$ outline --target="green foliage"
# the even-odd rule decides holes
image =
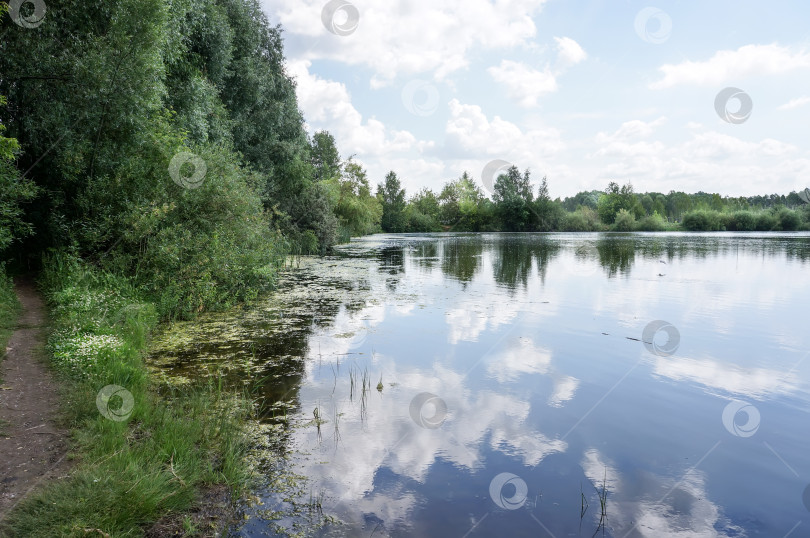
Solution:
[[[644,217],[637,222],[635,230],[640,231],[664,231],[668,229],[667,224],[661,216],[657,212],[653,212],[653,214]]]
[[[406,206],[404,212],[404,216],[406,224],[406,231],[414,233],[417,232],[436,232],[442,229],[439,223],[441,209],[437,197],[433,191],[427,188],[424,188],[413,196]]]
[[[721,231],[725,228],[719,214],[716,211],[706,210],[697,210],[686,213],[683,217],[681,223],[682,227],[688,231]]]
[[[490,225],[493,219],[493,211],[491,202],[486,198],[480,188],[473,180],[467,172],[464,172],[455,184],[458,195],[458,220],[455,224],[454,229],[458,230],[473,231],[481,231],[487,229]]]
[[[460,178],[445,184],[437,200],[440,205],[438,216],[439,222],[448,229],[459,231],[480,231],[488,229],[494,219],[492,203],[487,199],[468,173],[464,172]]]
[[[714,211],[722,214],[721,219],[728,230],[737,230],[737,225],[731,214],[740,211],[749,211],[756,213],[766,209],[777,211],[784,207],[790,210],[798,210],[803,202],[796,192],[785,195],[776,195],[745,197],[724,197],[717,193],[700,192],[689,194],[682,192],[671,191],[667,194],[652,192],[627,196],[624,204],[620,204],[617,195],[628,194],[626,187],[622,188],[615,183],[611,183],[604,193],[597,191],[583,191],[561,201],[565,211],[574,211],[580,206],[598,208],[597,198],[602,197],[602,216],[608,220],[623,207],[632,212],[638,221],[657,212],[667,222],[679,222],[686,213],[696,210]],[[739,229],[754,229],[744,217]],[[802,220],[807,221],[800,215],[799,227],[803,227]],[[792,225],[796,222],[789,217],[788,226]]]
[[[49,6],[48,21],[35,34],[8,29],[8,52],[0,57],[0,90],[8,93],[13,113],[0,111],[3,123],[12,126],[25,152],[18,165],[24,169],[43,157],[30,173],[46,194],[29,213],[38,233],[39,247],[74,245],[77,253],[112,271],[129,276],[155,301],[162,316],[183,318],[201,310],[225,307],[253,296],[272,283],[272,266],[288,247],[321,251],[335,242],[338,232],[335,197],[328,187],[313,183],[309,149],[291,80],[284,71],[280,35],[267,22],[255,1],[176,0],[169,4],[156,0],[115,0],[103,3],[80,4],[68,0]],[[22,222],[19,201],[33,197],[33,185],[17,180],[6,159],[0,166],[0,219],[17,219],[2,228],[20,236],[27,231]],[[201,188],[185,189],[172,182],[168,170],[171,159],[183,151],[193,151],[208,167]],[[279,238],[276,228],[288,232],[288,239]],[[43,58],[31,63],[31,55]]]
[[[16,324],[17,318],[20,312],[20,305],[15,293],[12,280],[6,274],[4,265],[0,262],[0,349],[5,350],[9,338]],[[0,356],[0,361],[2,360],[2,356]]]
[[[327,131],[318,131],[313,136],[310,145],[311,160],[314,170],[314,179],[317,181],[340,177],[341,161],[334,137]]]
[[[643,216],[644,212],[643,207],[641,203],[634,194],[632,185],[629,183],[620,187],[616,182],[610,182],[603,195],[599,197],[597,204],[598,213],[602,222],[606,224],[613,224],[616,219],[618,214],[622,209],[633,214],[634,219]]]
[[[382,215],[383,209],[378,199],[371,194],[366,172],[361,165],[350,160],[344,164],[342,176],[337,182],[338,199],[335,212],[339,219],[342,227],[352,235],[363,235],[372,233],[378,229]]]
[[[800,227],[801,230],[810,230],[810,204],[805,204],[800,213],[803,219],[803,223]]]
[[[801,215],[796,211],[785,208],[781,208],[776,212],[775,216],[778,220],[780,229],[784,231],[793,231],[798,230],[801,225]]]
[[[594,231],[591,230],[587,221],[582,212],[577,211],[565,214],[565,215],[561,223],[561,231],[570,232],[581,232]]]
[[[587,207],[595,210],[597,207],[597,202],[603,191],[582,191],[571,197],[565,198],[562,203],[564,209],[569,212],[574,212],[580,207]]]
[[[755,214],[749,211],[741,210],[728,215],[726,222],[726,229],[733,231],[752,231],[756,229],[756,218]]]
[[[571,213],[566,213],[563,218],[560,224],[560,230],[570,232],[588,232],[599,231],[602,226],[597,213],[594,209],[584,206],[580,206],[577,210]]]
[[[34,183],[29,179],[23,178],[13,164],[20,147],[17,139],[4,137],[5,126],[0,122],[0,259],[5,250],[15,241],[33,234],[32,225],[24,219],[23,204],[30,201],[36,196],[38,191]],[[0,94],[0,107],[4,107],[6,103],[6,98]]]
[[[233,121],[233,136],[236,149],[240,151],[248,163],[266,175],[266,200],[269,205],[278,204],[283,212],[292,208],[294,199],[302,191],[307,180],[302,168],[290,168],[290,164],[299,161],[309,163],[309,144],[303,126],[303,118],[299,110],[295,93],[295,84],[285,71],[281,32],[279,28],[270,26],[257,0],[224,0],[218,4],[223,6],[233,33],[233,59],[229,64],[220,93],[221,98]],[[294,221],[302,216],[298,213],[291,213]]]
[[[635,216],[624,208],[619,210],[614,219],[612,230],[616,231],[625,232],[633,231],[636,225]]]
[[[149,374],[141,358],[149,332],[157,321],[156,311],[125,278],[93,269],[65,253],[50,254],[42,278],[52,310],[53,331],[48,344],[55,367],[64,374],[68,405],[66,418],[74,429],[74,449],[83,455],[68,477],[53,481],[28,497],[0,524],[0,535],[44,537],[86,535],[87,529],[115,536],[141,536],[144,527],[170,514],[189,509],[196,500],[199,490],[216,483],[227,483],[237,495],[251,484],[251,474],[244,457],[250,444],[242,423],[251,413],[249,401],[225,393],[210,385],[166,393],[172,405],[162,402],[150,388]],[[127,420],[117,422],[104,417],[95,406],[99,389],[110,384],[120,385],[132,394],[134,405]]]
[[[404,215],[406,226],[406,231],[411,233],[426,232],[437,232],[443,230],[435,217],[424,214],[414,205],[408,205],[405,210]]]
[[[511,166],[505,174],[501,174],[495,181],[493,198],[495,205],[496,215],[503,229],[507,231],[526,231],[531,228],[532,212],[532,202],[533,196],[530,181],[530,173],[528,169],[522,175],[517,167]]]
[[[392,171],[387,174],[383,183],[378,184],[377,191],[377,198],[382,208],[381,227],[384,232],[398,233],[406,230],[407,223],[405,213],[406,202],[405,199],[405,191],[401,188],[401,184],[395,172]]]
[[[762,212],[757,215],[755,227],[756,231],[772,231],[777,229],[779,225],[779,221],[776,216],[770,213],[766,212]]]
[[[532,205],[532,210],[534,218],[533,227],[536,231],[547,232],[558,230],[560,228],[564,215],[564,211],[561,204],[557,201],[552,201],[548,193],[547,177],[543,176],[538,194]]]

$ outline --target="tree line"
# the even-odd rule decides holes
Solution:
[[[636,193],[631,183],[623,185],[611,181],[603,191],[584,191],[563,199],[550,199],[547,177],[542,178],[535,194],[532,186],[530,171],[512,166],[495,180],[492,196],[488,197],[466,171],[457,179],[446,183],[438,194],[425,187],[408,199],[396,174],[390,171],[377,188],[377,196],[382,206],[381,230],[387,232],[482,231],[582,232],[593,231],[663,231],[674,230],[701,231],[783,231],[810,230],[810,207],[798,194],[743,197],[722,197],[718,194],[699,192],[694,194],[672,191],[667,194],[653,192]]]

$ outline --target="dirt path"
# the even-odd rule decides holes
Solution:
[[[57,426],[55,420],[59,403],[58,387],[43,362],[44,358],[45,328],[47,320],[45,307],[33,284],[26,280],[18,280],[15,284],[15,290],[23,308],[23,312],[8,343],[6,356],[0,363],[0,472],[0,522],[17,502],[41,482],[60,475],[67,467],[65,457],[68,445],[68,432]]]

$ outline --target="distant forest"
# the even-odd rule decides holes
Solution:
[[[728,197],[701,192],[694,194],[672,191],[668,193],[635,193],[632,184],[609,183],[605,190],[582,191],[571,197],[552,200],[549,195],[547,179],[543,177],[535,195],[532,188],[530,173],[513,166],[495,179],[493,195],[489,198],[466,171],[458,180],[446,183],[439,194],[425,188],[408,199],[395,173],[391,171],[377,188],[377,197],[383,207],[381,229],[387,232],[417,232],[451,230],[462,231],[659,231],[674,230],[701,231],[790,231],[810,229],[810,207],[800,194],[741,197]]]
[[[266,19],[257,0],[113,0],[102,2],[51,0],[44,23],[24,28],[1,12],[2,52],[0,56],[0,256],[5,268],[37,266],[44,254],[70,257],[96,269],[128,278],[139,291],[154,301],[163,317],[176,317],[233,304],[272,286],[277,268],[286,255],[324,253],[350,237],[377,232],[477,231],[786,230],[810,230],[810,211],[798,194],[735,198],[705,193],[634,193],[632,186],[610,183],[604,191],[583,192],[563,200],[551,200],[545,177],[534,190],[529,172],[513,167],[497,178],[490,197],[467,172],[435,193],[427,188],[407,196],[393,171],[375,185],[357,160],[341,158],[336,140],[328,131],[308,135],[297,100],[295,83],[285,70],[281,29]]]

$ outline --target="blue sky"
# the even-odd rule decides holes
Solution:
[[[325,129],[335,135],[342,156],[352,155],[366,167],[372,185],[381,181],[388,170],[396,171],[410,195],[422,187],[439,188],[466,170],[479,180],[485,164],[497,158],[531,170],[535,184],[546,174],[552,196],[568,196],[580,190],[603,189],[609,181],[632,182],[638,191],[700,190],[731,195],[784,193],[810,185],[810,2],[688,1],[440,0],[262,0],[268,19],[283,26],[289,73],[297,80],[299,101],[310,131]],[[726,87],[738,88],[754,107],[731,123],[720,116],[737,113],[742,103],[734,97],[718,112],[715,98]]]

